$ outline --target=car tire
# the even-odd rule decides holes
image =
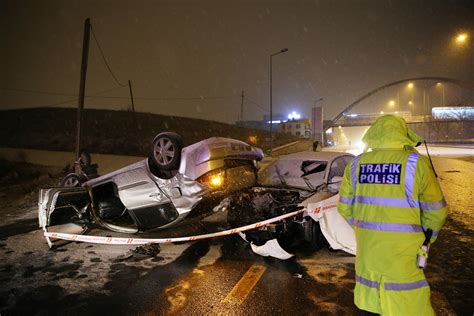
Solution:
[[[61,181],[60,185],[63,187],[78,187],[82,184],[84,179],[82,177],[75,173],[70,173],[64,177]]]
[[[174,170],[178,170],[181,158],[181,152],[183,145],[182,137],[178,134],[170,132],[165,132],[157,135],[153,141],[152,147],[152,151],[150,155],[150,160],[153,166],[161,170],[167,171]]]

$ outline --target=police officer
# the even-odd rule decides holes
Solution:
[[[434,315],[430,300],[430,289],[423,272],[417,265],[417,255],[428,256],[420,247],[426,239],[425,233],[430,230],[434,233],[428,237],[427,244],[433,243],[445,221],[447,214],[447,206],[429,159],[418,154],[414,147],[421,142],[421,138],[412,131],[408,129],[404,120],[398,116],[386,115],[379,118],[368,130],[363,138],[366,148],[364,153],[356,157],[346,168],[342,185],[340,189],[339,212],[354,228],[357,244],[356,269],[356,284],[354,294],[354,301],[357,307],[368,312],[386,315]]]

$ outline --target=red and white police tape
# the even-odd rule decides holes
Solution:
[[[224,231],[194,236],[169,238],[131,238],[109,237],[102,236],[82,235],[62,233],[44,231],[44,235],[48,240],[48,238],[90,243],[101,244],[124,245],[140,245],[154,243],[162,244],[163,243],[168,243],[199,240],[229,235],[265,226],[305,212],[310,213],[318,214],[323,211],[337,207],[335,203],[328,205],[322,205],[311,210],[303,209],[282,215],[256,223]]]

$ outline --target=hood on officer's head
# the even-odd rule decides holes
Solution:
[[[375,149],[378,148],[403,148],[404,146],[415,147],[419,145],[423,140],[420,136],[408,128],[404,119],[400,117],[392,115],[385,115],[378,118],[366,132],[362,139],[365,145],[365,151],[369,148]]]

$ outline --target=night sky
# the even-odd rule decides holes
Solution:
[[[119,87],[131,80],[134,88],[135,106],[138,111],[207,119],[231,123],[240,117],[241,91],[245,91],[244,120],[257,120],[269,112],[270,55],[286,47],[290,51],[273,57],[273,113],[296,111],[308,116],[314,100],[321,98],[326,118],[331,118],[360,96],[383,84],[410,77],[439,76],[474,82],[474,1],[410,1],[406,0],[342,1],[206,1],[177,0],[173,1],[0,1],[1,23],[0,68],[2,72],[0,84],[0,109],[47,106],[76,107],[79,84],[84,20],[90,16],[94,34],[116,79],[112,76],[104,63],[95,38],[91,36],[86,94],[103,96],[86,99],[85,107],[124,110],[130,106],[128,87]],[[462,47],[455,46],[453,39],[458,32],[467,32],[470,36],[468,43]]]

